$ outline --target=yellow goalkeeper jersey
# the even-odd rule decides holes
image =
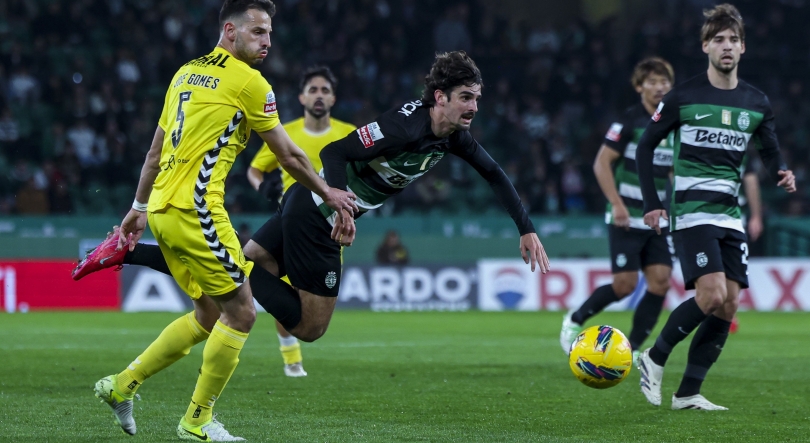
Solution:
[[[293,142],[305,152],[316,171],[320,171],[322,164],[319,154],[323,148],[333,141],[340,140],[357,129],[354,125],[330,117],[330,128],[320,133],[313,133],[304,128],[304,118],[300,117],[283,125]],[[270,172],[280,167],[278,160],[265,143],[251,162],[251,166],[264,172]],[[282,172],[283,193],[297,181],[285,171]]]
[[[159,211],[169,206],[184,209],[196,209],[207,202],[209,206],[223,205],[225,179],[236,157],[245,147],[250,131],[265,132],[279,125],[275,96],[271,87],[258,71],[233,57],[226,49],[217,46],[211,53],[188,62],[177,71],[167,91],[159,125],[165,132],[160,161],[161,170],[155,181],[148,207],[149,212]]]

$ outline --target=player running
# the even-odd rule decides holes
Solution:
[[[638,270],[643,270],[648,289],[636,309],[629,339],[636,361],[641,346],[655,327],[669,289],[672,266],[673,250],[668,232],[662,237],[644,224],[643,202],[641,198],[635,158],[637,144],[651,116],[664,96],[672,87],[674,76],[672,67],[665,60],[653,57],[637,63],[630,81],[642,100],[628,109],[620,120],[612,124],[598,153],[593,167],[596,178],[608,202],[605,217],[608,228],[613,283],[596,288],[589,298],[577,309],[572,310],[564,317],[560,334],[560,344],[566,355],[573,341],[581,331],[585,321],[604,310],[607,306],[630,295],[639,283]],[[654,163],[655,185],[658,195],[664,199],[672,165],[673,143],[671,134],[655,148]],[[663,221],[662,228],[666,229],[667,223]]]
[[[271,20],[276,8],[270,0],[226,0],[220,12],[220,40],[213,52],[184,64],[175,75],[168,89],[163,109],[153,141],[145,160],[132,209],[122,221],[117,248],[133,247],[143,233],[148,221],[171,275],[193,300],[194,311],[173,321],[151,345],[120,373],[104,377],[96,383],[95,393],[113,409],[116,421],[127,434],[136,434],[136,427],[132,414],[132,397],[145,380],[185,356],[195,344],[206,341],[200,373],[188,408],[177,427],[177,434],[183,440],[206,441],[240,441],[213,418],[212,409],[237,365],[240,352],[255,321],[255,311],[248,282],[254,264],[246,260],[224,207],[224,181],[236,155],[244,149],[250,130],[256,131],[272,148],[285,169],[327,201],[329,206],[342,210],[352,210],[351,194],[328,187],[315,173],[304,152],[293,144],[279,123],[273,89],[252,66],[262,62],[270,45]]]
[[[470,135],[469,128],[476,113],[482,86],[481,74],[473,60],[462,51],[438,54],[436,60],[425,80],[424,97],[382,114],[378,119],[344,138],[327,146],[321,153],[327,183],[340,189],[349,189],[357,196],[358,216],[377,207],[435,166],[446,154],[462,157],[488,182],[515,223],[520,234],[519,247],[525,262],[545,273],[549,268],[548,259],[514,187],[500,167]],[[342,218],[318,196],[298,184],[293,184],[285,194],[277,214],[258,230],[245,247],[245,255],[259,264],[250,276],[253,297],[289,331],[300,340],[314,341],[325,333],[334,310],[339,289],[342,265],[340,257],[341,245],[351,245],[355,234],[350,228],[354,220],[348,217]],[[159,256],[150,256],[143,264],[163,272],[165,265]],[[115,264],[89,260],[93,265],[86,268],[86,274]],[[292,285],[278,278],[287,275]]]
[[[283,125],[285,129],[294,143],[305,152],[316,171],[320,170],[322,166],[319,154],[326,145],[344,137],[357,129],[354,125],[332,118],[330,112],[336,101],[335,91],[337,80],[331,70],[324,66],[315,66],[306,70],[301,76],[299,100],[304,109],[304,116]],[[292,176],[281,168],[277,156],[264,144],[252,161],[247,173],[248,180],[254,188],[268,199],[274,199],[287,190],[296,182]],[[308,375],[303,367],[300,343],[276,320],[276,325],[284,367],[285,376],[294,377],[302,377]],[[280,173],[281,182],[266,178],[266,174]],[[277,189],[277,184],[283,184],[283,190]],[[283,277],[285,283],[290,283],[288,277]]]
[[[651,404],[661,405],[661,384],[664,366],[673,348],[697,328],[688,353],[688,363],[678,391],[672,396],[672,409],[726,410],[727,408],[711,403],[699,393],[707,373],[720,354],[728,336],[732,319],[737,309],[740,290],[748,287],[747,266],[748,250],[738,199],[743,159],[749,140],[753,139],[758,146],[761,159],[771,175],[780,179],[777,185],[795,193],[795,177],[783,164],[775,131],[774,115],[766,95],[737,77],[737,69],[741,54],[745,52],[743,19],[737,9],[728,3],[703,12],[706,18],[701,33],[702,47],[709,60],[708,71],[677,86],[662,100],[637,148],[639,176],[644,201],[645,223],[660,233],[660,219],[668,216],[656,192],[654,172],[654,149],[671,131],[675,130],[674,191],[670,211],[670,225],[682,269],[686,289],[696,289],[696,296],[684,302],[672,312],[653,347],[642,352],[639,361],[641,391]]]

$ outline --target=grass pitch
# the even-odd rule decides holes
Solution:
[[[664,374],[664,404],[659,409],[648,404],[638,390],[638,373],[635,369],[621,385],[601,392],[583,386],[572,376],[558,342],[561,313],[382,313],[338,311],[326,336],[312,344],[304,344],[304,363],[309,376],[302,379],[285,378],[270,315],[261,315],[241,356],[241,362],[215,409],[228,430],[251,441],[318,442],[557,442],[810,441],[810,381],[804,369],[810,366],[807,326],[810,315],[797,313],[741,313],[741,331],[732,337],[703,387],[705,397],[732,410],[722,412],[670,411],[670,393],[676,390],[685,364],[688,342],[677,347]],[[201,359],[202,345],[198,345],[190,355],[146,382],[139,392],[143,399],[134,403],[139,435],[126,437],[114,423],[110,409],[92,396],[93,383],[101,377],[122,370],[177,314],[65,313],[0,314],[0,441],[110,441],[176,441],[175,428],[190,399]],[[629,332],[630,312],[600,314],[595,320]]]

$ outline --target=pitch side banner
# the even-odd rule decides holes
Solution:
[[[100,275],[92,279],[87,278],[77,282],[72,280],[71,271],[76,265],[75,261],[67,260],[42,260],[40,261],[0,261],[0,310],[7,312],[26,312],[30,310],[85,310],[89,309],[116,310],[120,307],[119,290],[119,282],[116,276],[111,273]]]
[[[383,311],[436,310],[468,310],[474,308],[477,293],[476,268],[473,264],[465,266],[412,266],[406,267],[348,266],[344,268],[337,308],[368,309]],[[166,311],[181,312],[192,309],[192,303],[170,276],[140,266],[126,266],[120,271],[122,308],[124,312],[155,311]],[[263,310],[257,305],[258,310]]]
[[[376,311],[409,311],[430,310],[463,311],[475,308],[475,300],[477,292],[477,280],[475,265],[456,266],[426,265],[422,266],[389,267],[379,266],[349,266],[344,268],[337,307],[368,309]]]
[[[520,260],[481,260],[478,264],[478,308],[482,310],[565,310],[579,306],[597,287],[612,282],[609,259],[556,259],[551,261],[551,271],[545,275],[531,272],[529,267]],[[742,292],[740,298],[740,310],[781,311],[810,311],[810,259],[787,259],[751,258],[749,262],[749,289]],[[666,308],[671,309],[694,295],[694,291],[685,291],[679,264],[675,264],[671,288],[667,295]],[[642,283],[630,297],[612,305],[607,309],[616,310],[634,307],[646,289]]]

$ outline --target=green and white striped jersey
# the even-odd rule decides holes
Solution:
[[[630,215],[630,228],[649,230],[643,221],[643,200],[637,172],[636,159],[637,144],[650,120],[650,115],[640,102],[627,110],[619,121],[612,124],[605,137],[603,144],[623,155],[614,163],[614,173],[616,188]],[[673,164],[673,134],[671,133],[659,143],[654,152],[653,167],[657,194],[662,201],[666,198],[666,190],[670,171]],[[608,224],[613,224],[612,209],[612,204],[608,201],[604,220]],[[661,220],[661,227],[667,226],[666,220]]]
[[[703,73],[677,86],[664,97],[639,143],[638,154],[639,172],[646,212],[664,207],[653,191],[652,169],[648,166],[651,149],[671,131],[675,130],[674,175],[673,194],[669,212],[672,231],[708,224],[744,232],[738,200],[743,162],[748,143],[753,139],[764,162],[774,176],[782,163],[774,127],[774,118],[769,101],[765,94],[740,79],[734,90],[719,90],[710,84],[707,73]]]

